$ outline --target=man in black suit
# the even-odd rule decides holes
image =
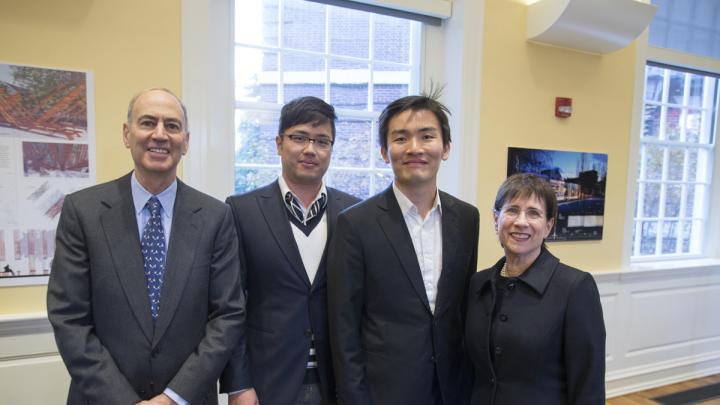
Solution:
[[[228,198],[240,241],[240,265],[243,271],[248,300],[248,322],[247,349],[251,379],[261,404],[279,405],[335,403],[336,397],[328,337],[325,249],[333,230],[336,217],[341,210],[359,201],[354,197],[324,185],[323,177],[329,166],[335,137],[335,113],[333,107],[316,97],[303,97],[291,101],[282,108],[278,134],[275,140],[278,154],[281,158],[282,174],[276,181],[252,192]],[[242,386],[244,379],[237,370],[244,368],[244,352],[237,350],[237,356],[230,361],[221,379],[221,391],[230,393],[230,403],[234,403],[233,392]]]
[[[340,214],[331,244],[328,261],[328,283],[330,335],[340,402],[345,405],[461,405],[469,403],[472,376],[462,340],[465,294],[470,277],[476,270],[479,214],[476,208],[437,189],[437,174],[441,161],[447,159],[450,149],[450,131],[445,107],[432,97],[410,96],[391,102],[382,113],[379,120],[379,139],[382,157],[392,166],[394,177],[393,186]]]
[[[48,317],[53,326],[59,351],[72,378],[67,404],[217,404],[217,380],[235,346],[244,340],[245,305],[238,272],[238,246],[230,210],[226,205],[182,183],[176,176],[177,165],[188,149],[187,112],[181,101],[168,90],[156,88],[141,92],[131,100],[123,130],[123,140],[134,160],[134,171],[120,178],[66,196],[58,226],[56,248],[47,294]],[[255,398],[248,380],[237,384],[251,401]]]

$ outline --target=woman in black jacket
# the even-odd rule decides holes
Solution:
[[[472,403],[476,405],[544,405],[605,405],[604,375],[605,371],[605,330],[598,290],[591,275],[563,264],[547,250],[544,241],[552,231],[558,209],[555,191],[544,178],[531,174],[517,174],[507,178],[498,191],[493,209],[497,236],[506,254],[495,265],[474,275],[469,289],[466,328],[466,341],[475,370]]]

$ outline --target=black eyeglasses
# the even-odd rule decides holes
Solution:
[[[310,136],[303,134],[287,134],[287,136],[291,142],[297,145],[302,147],[306,147],[309,143],[313,143],[317,149],[322,150],[329,150],[333,145],[334,141],[330,138],[326,137],[311,138]]]

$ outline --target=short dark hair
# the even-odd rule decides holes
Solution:
[[[556,219],[558,211],[558,206],[556,194],[548,179],[532,173],[517,173],[508,177],[499,188],[495,198],[493,209],[497,215],[499,214],[503,206],[516,198],[529,198],[534,195],[541,201],[545,202],[546,216],[547,221]]]
[[[448,108],[437,100],[439,92],[427,95],[423,94],[403,97],[392,102],[380,113],[379,122],[378,140],[380,148],[387,149],[388,139],[387,141],[389,123],[393,117],[407,110],[417,111],[422,110],[429,110],[435,115],[439,123],[442,134],[443,145],[446,146],[451,142],[451,136],[448,118],[450,112]]]
[[[337,117],[333,107],[321,99],[313,96],[306,96],[294,99],[283,106],[281,111],[278,134],[281,135],[289,128],[298,125],[310,123],[314,126],[330,123],[333,139],[334,140],[336,131],[335,128],[335,121]]]

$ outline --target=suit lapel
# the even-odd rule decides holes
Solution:
[[[418,261],[409,232],[401,211],[393,192],[392,185],[383,194],[384,198],[379,199],[378,207],[381,212],[377,219],[389,243],[399,260],[403,269],[415,291],[421,299],[428,312],[432,313],[427,296]]]
[[[311,286],[314,290],[318,286],[324,285],[327,272],[326,268],[327,250],[330,243],[335,222],[337,216],[342,209],[340,202],[340,198],[339,194],[332,192],[333,191],[327,187],[328,199],[327,207],[325,212],[327,216],[327,237],[321,260],[316,274]]]
[[[310,288],[311,284],[308,276],[303,264],[302,259],[292,232],[291,226],[286,213],[287,208],[285,206],[277,181],[265,189],[257,198],[259,207],[280,249],[283,253],[298,277]]]
[[[449,288],[448,284],[453,276],[452,272],[461,271],[465,269],[459,269],[456,263],[456,255],[457,247],[464,243],[459,238],[458,227],[457,223],[458,217],[455,205],[453,200],[447,197],[444,193],[440,192],[440,196],[442,213],[441,217],[442,229],[442,269],[438,284],[435,313],[435,316],[439,316],[446,310],[451,298],[447,295],[454,293]]]
[[[118,193],[114,195],[105,196],[101,202],[108,208],[100,217],[101,224],[118,278],[132,310],[140,326],[148,341],[152,341],[153,327],[142,255],[140,246],[138,226],[130,186],[130,174],[116,181]]]
[[[156,322],[153,340],[153,347],[159,342],[173,317],[182,296],[189,277],[193,269],[194,259],[202,232],[203,225],[198,214],[203,207],[192,200],[192,196],[188,193],[187,186],[178,180],[178,185],[174,209],[169,243],[161,294],[159,314]]]

